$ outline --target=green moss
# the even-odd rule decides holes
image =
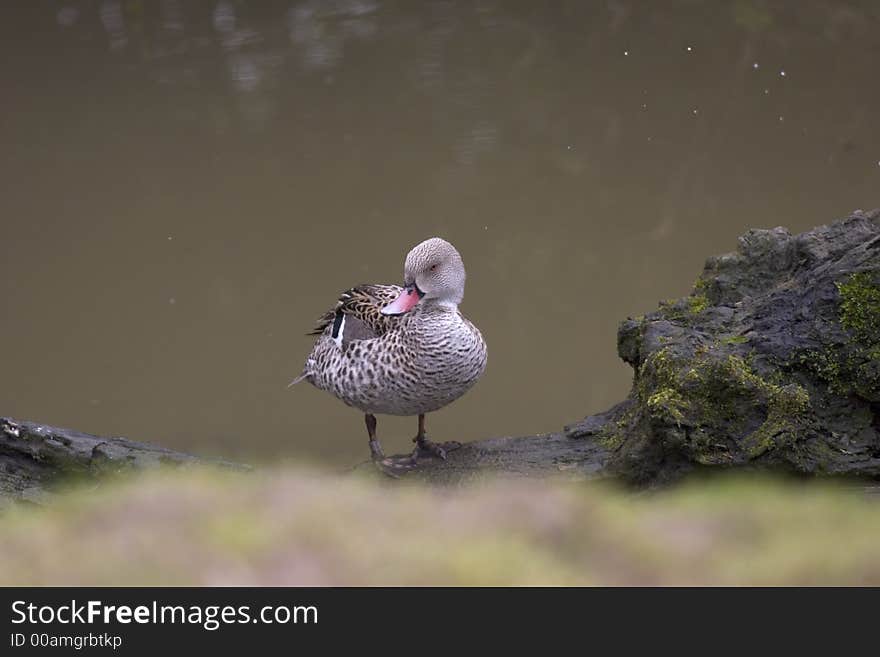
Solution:
[[[664,394],[665,390],[673,391],[677,389],[676,376],[679,368],[678,360],[672,356],[669,346],[664,348],[649,355],[639,372],[636,390],[639,401],[648,405],[649,398],[658,394]]]
[[[699,314],[705,311],[709,307],[710,303],[708,297],[703,294],[699,295],[688,297],[688,307],[691,314]]]
[[[686,314],[678,305],[678,300],[674,299],[667,299],[660,302],[658,310],[661,315],[668,320],[673,321],[681,321],[685,319]]]
[[[809,350],[798,355],[796,362],[828,384],[831,391],[840,395],[849,395],[852,391],[851,376],[845,365],[845,361],[837,349],[827,348],[822,350]]]
[[[648,397],[646,404],[653,416],[659,413],[666,413],[676,424],[680,425],[684,418],[683,410],[687,408],[687,404],[679,392],[674,387],[665,387],[656,392]]]
[[[845,281],[836,283],[840,296],[838,320],[852,339],[848,344],[828,346],[822,349],[803,352],[794,360],[827,383],[832,392],[842,395],[857,394],[867,399],[880,398],[880,318],[880,287],[875,283],[876,275],[870,272],[860,272],[849,276]]]
[[[721,343],[728,345],[735,345],[747,343],[750,339],[746,336],[734,336],[721,339]]]
[[[696,461],[709,464],[729,461],[731,457],[727,446],[718,436],[730,436],[747,430],[745,424],[752,413],[751,408],[756,405],[766,408],[766,418],[761,425],[741,438],[745,455],[751,459],[797,439],[807,419],[810,408],[809,393],[798,384],[785,385],[767,380],[757,374],[748,359],[733,355],[719,358],[710,348],[697,350],[693,358],[674,357],[669,347],[657,351],[647,359],[636,384],[637,394],[645,412],[651,418],[681,427],[686,424],[689,429],[680,436],[688,445]]]
[[[721,385],[720,393],[726,388],[725,396],[732,395],[735,403],[737,397],[744,401],[751,397],[754,403],[765,405],[768,414],[762,425],[745,437],[743,442],[748,456],[754,458],[798,437],[800,421],[809,409],[810,404],[809,395],[805,389],[797,384],[781,385],[767,380],[758,375],[747,360],[731,354],[725,359],[711,365],[707,385]],[[725,413],[725,398],[717,394],[708,396],[706,401],[713,403],[704,407],[709,417],[713,413]]]
[[[710,284],[710,280],[701,275],[702,276],[698,277],[694,284],[694,294],[704,294],[709,288]]]
[[[606,424],[601,431],[598,437],[599,444],[609,451],[615,451],[623,445],[632,428],[637,421],[638,417],[637,408],[632,408],[625,413],[615,422]]]
[[[598,437],[598,443],[605,449],[613,452],[619,449],[623,444],[625,442],[626,436],[622,431],[614,431],[603,429],[602,433]]]
[[[747,438],[746,447],[751,458],[756,458],[769,451],[784,444],[788,444],[799,438],[799,424],[797,420],[805,415],[810,408],[810,398],[808,392],[802,387],[796,384],[792,384],[782,387],[769,384],[765,391],[767,395],[767,418],[763,424]]]
[[[665,318],[671,321],[685,322],[693,317],[702,313],[712,305],[707,293],[709,282],[700,276],[694,284],[694,288],[690,296],[679,299],[668,299],[660,302],[659,311]]]
[[[709,296],[711,281],[702,275],[695,281],[692,293],[688,300],[688,306],[691,314],[699,314],[703,312],[712,305],[712,301]]]
[[[868,346],[874,347],[880,343],[880,288],[875,284],[873,274],[869,272],[862,272],[851,275],[846,282],[836,284],[841,297],[840,308],[840,319],[841,325],[852,333],[856,340]]]

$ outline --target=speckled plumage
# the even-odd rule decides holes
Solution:
[[[304,378],[320,389],[330,392],[347,404],[370,414],[417,415],[438,410],[460,397],[476,382],[485,370],[487,353],[485,343],[478,329],[455,308],[442,304],[421,303],[408,313],[398,316],[382,315],[379,311],[403,290],[398,286],[365,285],[354,288],[341,296],[337,306],[322,317],[318,326],[320,333],[303,371]],[[361,322],[377,334],[374,338],[346,340],[344,330],[341,342],[332,335],[337,312]]]
[[[313,333],[319,336],[306,362],[301,377],[320,389],[328,391],[347,404],[368,414],[419,415],[440,409],[458,398],[476,383],[485,370],[487,355],[486,345],[479,330],[459,312],[457,307],[464,294],[465,271],[460,256],[452,245],[439,238],[432,238],[416,246],[408,255],[405,266],[405,288],[394,285],[361,285],[344,292],[335,306],[321,317]],[[418,292],[418,301],[402,314],[388,315],[390,304],[404,294]]]

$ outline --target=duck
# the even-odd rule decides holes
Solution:
[[[368,436],[371,460],[389,474],[401,468],[413,467],[423,457],[447,459],[447,451],[459,445],[454,442],[439,444],[427,439],[425,415],[445,407],[465,394],[486,371],[487,347],[480,330],[459,311],[464,295],[466,272],[461,255],[451,243],[439,237],[432,237],[414,246],[405,258],[403,284],[365,284],[352,287],[341,294],[334,306],[320,317],[315,327],[309,334],[318,336],[300,374],[290,385],[305,381],[363,413]],[[418,426],[413,453],[401,461],[386,458],[378,439],[376,415],[418,416]]]

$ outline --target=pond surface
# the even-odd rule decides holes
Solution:
[[[489,370],[466,397],[428,418],[429,434],[441,440],[551,431],[623,398],[632,373],[615,355],[617,322],[653,309],[659,300],[688,294],[707,256],[731,250],[747,228],[784,225],[796,232],[880,203],[880,4],[871,1],[713,2],[388,2],[365,0],[286,2],[6,2],[0,12],[4,69],[0,213],[3,231],[0,414],[250,460],[290,457],[349,463],[368,455],[361,416],[309,385],[288,389],[312,343],[304,334],[343,289],[360,282],[398,282],[407,249],[428,236],[441,235],[459,246],[469,272],[463,311],[481,328],[489,345]],[[379,433],[388,450],[407,448],[416,420],[380,418]]]

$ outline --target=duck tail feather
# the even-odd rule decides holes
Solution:
[[[289,388],[301,382],[307,378],[309,374],[309,372],[305,372],[290,382],[287,387]]]

